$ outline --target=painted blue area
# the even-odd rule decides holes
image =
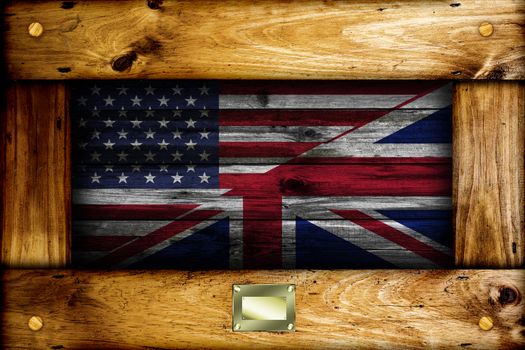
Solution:
[[[452,247],[452,214],[451,210],[381,210],[380,213],[397,222],[430,238],[435,241],[440,243],[448,247]]]
[[[451,143],[452,139],[452,125],[451,106],[438,111],[425,118],[402,129],[376,142],[377,143]]]
[[[134,264],[130,268],[157,269],[171,269],[169,268],[196,270],[203,269],[229,269],[229,219],[225,218],[197,232]]]
[[[297,216],[296,223],[296,268],[303,268],[329,269],[342,268],[391,268],[395,266],[371,253],[358,247],[351,243],[334,235],[331,233]]]

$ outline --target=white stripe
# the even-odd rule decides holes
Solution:
[[[318,213],[323,210],[329,211],[333,209],[340,210],[348,210],[352,209],[365,210],[407,210],[414,209],[437,210],[450,210],[452,206],[451,197],[437,196],[436,197],[430,196],[363,196],[321,197],[299,196],[285,196],[282,200],[283,206],[295,212],[310,216],[314,213]],[[316,218],[323,217],[317,214]]]
[[[220,138],[220,142],[322,142],[327,141],[353,128],[352,126],[317,126],[313,127],[307,126],[221,126],[219,132]]]
[[[174,221],[172,220],[168,221],[162,220],[149,221],[145,220],[130,220],[126,221],[108,220],[75,220],[73,224],[75,236],[144,236]]]
[[[221,95],[219,97],[219,109],[334,109],[343,108],[354,109],[393,108],[413,97],[413,95],[309,95]],[[428,106],[425,108],[434,108],[428,99]]]
[[[275,168],[281,164],[274,164],[272,165],[224,165],[226,166],[220,165],[219,168],[219,174],[245,174],[247,173],[252,174],[262,174],[267,172]]]

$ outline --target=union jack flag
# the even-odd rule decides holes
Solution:
[[[73,183],[74,187],[73,260],[77,266],[200,269],[253,268],[369,268],[403,267],[431,268],[451,265],[451,89],[449,84],[437,82],[243,81],[90,81],[75,84],[72,95],[74,154]]]

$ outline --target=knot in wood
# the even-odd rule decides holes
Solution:
[[[283,179],[281,182],[281,192],[285,193],[286,192],[300,192],[304,189],[305,185],[304,181],[294,178],[289,178],[287,179]]]
[[[114,58],[112,63],[111,65],[113,70],[120,72],[122,72],[126,71],[130,69],[133,63],[137,58],[137,54],[133,51],[120,56],[115,58]]]
[[[147,4],[150,9],[156,10],[161,9],[161,6],[163,2],[163,0],[147,0]]]
[[[520,296],[519,291],[512,287],[502,287],[499,289],[499,293],[498,302],[503,306],[511,304],[515,304],[519,303]]]

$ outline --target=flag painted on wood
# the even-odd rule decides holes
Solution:
[[[423,268],[445,267],[451,265],[451,93],[449,84],[436,82],[218,81],[92,81],[75,84],[72,95],[74,177],[73,260],[77,266],[103,267],[206,269],[245,268],[375,268],[398,267]]]

